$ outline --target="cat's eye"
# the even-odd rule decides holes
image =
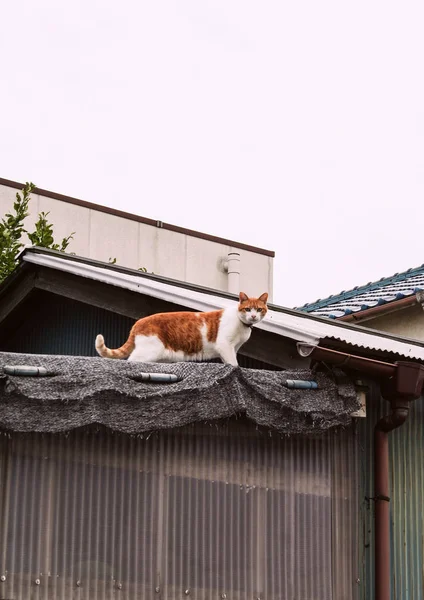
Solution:
[[[262,312],[263,309],[261,308],[257,308],[257,312],[259,313]]]
[[[245,310],[244,308],[245,312],[249,312],[252,310],[249,308],[245,308]]]

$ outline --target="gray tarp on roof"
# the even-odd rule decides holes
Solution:
[[[145,364],[99,358],[60,356],[49,356],[0,353],[0,428],[20,432],[61,432],[92,424],[101,424],[115,430],[132,434],[182,426],[194,422],[215,420],[243,414],[258,424],[288,435],[296,434],[316,435],[333,427],[349,425],[351,419],[350,414],[359,407],[353,385],[349,383],[337,384],[331,375],[313,374],[309,371],[287,371],[281,372],[235,368],[227,365],[202,363]],[[43,366],[57,374],[52,377],[21,377],[4,375],[3,365],[22,365]],[[174,373],[183,379],[179,382],[171,384],[141,383],[132,380],[141,372],[157,372]],[[319,390],[290,390],[283,386],[286,379],[316,380],[319,385]]]

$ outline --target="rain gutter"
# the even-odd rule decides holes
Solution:
[[[396,372],[396,367],[394,364],[367,358],[357,356],[338,351],[299,342],[297,345],[298,352],[303,357],[308,357],[317,361],[326,362],[342,368],[346,368],[360,371],[378,378],[383,377],[393,377]]]
[[[377,306],[340,317],[336,320],[346,322],[356,322],[377,317],[383,315],[415,305],[420,302],[419,301],[414,293],[412,296]]]
[[[379,382],[382,397],[390,403],[391,411],[377,422],[374,428],[374,496],[375,505],[374,522],[375,539],[374,548],[375,580],[375,600],[391,600],[390,507],[389,460],[389,433],[403,424],[407,419],[409,412],[410,402],[420,397],[423,391],[424,375],[424,365],[405,361],[400,361],[392,364],[343,353],[316,346],[299,343],[298,348],[299,353],[303,356],[308,356],[313,359],[345,368],[359,371],[368,375]]]

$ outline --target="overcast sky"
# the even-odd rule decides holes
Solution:
[[[0,176],[17,181],[33,180],[39,187],[276,251],[274,301],[287,306],[298,305],[423,263],[424,135],[424,3],[420,0],[398,2],[378,1],[185,0],[93,1],[17,0],[1,3]]]

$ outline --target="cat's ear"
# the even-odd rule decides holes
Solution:
[[[248,297],[244,292],[240,292],[239,297],[240,304],[241,303],[247,301],[248,301]]]
[[[268,299],[268,293],[264,293],[257,299],[266,304]]]

